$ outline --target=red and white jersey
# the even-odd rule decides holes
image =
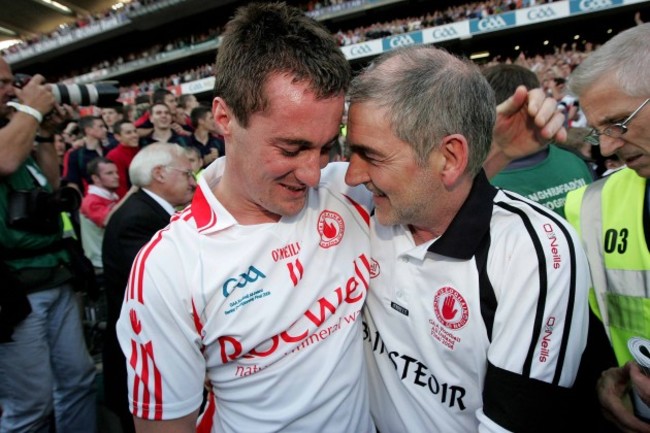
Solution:
[[[549,420],[556,416],[551,408],[574,382],[587,337],[589,272],[586,258],[573,229],[556,214],[520,196],[493,188],[482,173],[476,179],[469,197],[445,233],[431,242],[416,246],[410,232],[402,226],[386,227],[371,220],[371,240],[372,258],[371,287],[364,311],[364,345],[370,378],[371,411],[378,429],[383,433],[531,431],[530,422]]]
[[[361,337],[361,309],[368,290],[370,269],[369,224],[370,197],[364,188],[351,188],[344,184],[345,164],[331,163],[322,172],[320,186],[310,191],[305,209],[295,216],[282,218],[278,223],[239,225],[210,191],[222,175],[225,158],[221,158],[204,171],[191,205],[176,216],[142,248],[134,262],[123,308],[117,327],[119,341],[127,359],[131,411],[135,416],[151,420],[175,419],[191,413],[201,405],[205,379],[211,384],[212,394],[196,430],[203,432],[376,432],[370,416]]]

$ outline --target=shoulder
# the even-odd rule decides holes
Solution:
[[[524,197],[504,190],[500,190],[495,197],[492,224],[492,230],[497,229],[504,233],[510,233],[517,232],[522,234],[526,233],[530,237],[543,236],[549,224],[555,227],[565,228],[572,230],[568,222],[553,211],[540,204],[532,201]]]

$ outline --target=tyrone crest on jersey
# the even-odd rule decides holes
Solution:
[[[335,246],[340,243],[345,231],[345,225],[343,220],[339,214],[335,212],[327,210],[323,210],[319,216],[317,229],[320,236],[320,242],[319,244],[321,248],[329,248]]]
[[[434,312],[439,322],[448,329],[455,330],[462,328],[467,323],[469,316],[468,306],[467,303],[460,293],[451,287],[442,287],[434,294],[433,306]]]

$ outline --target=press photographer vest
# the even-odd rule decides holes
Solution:
[[[4,178],[0,178],[0,258],[3,264],[25,287],[28,292],[33,292],[60,284],[71,279],[72,275],[65,265],[70,261],[68,255],[63,248],[56,245],[62,239],[62,224],[58,233],[46,234],[14,229],[8,225],[8,199],[11,191],[30,191],[40,187],[51,193],[51,187],[33,159],[29,158],[14,173]]]

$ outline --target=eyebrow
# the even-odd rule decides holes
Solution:
[[[302,139],[280,138],[276,140],[285,144],[298,146],[303,147],[311,148],[316,146],[310,141]],[[338,132],[336,135],[331,138],[326,142],[324,146],[327,146],[337,141],[339,136]]]
[[[346,140],[346,144],[349,150],[352,152],[360,153],[361,152],[367,155],[377,157],[382,155],[379,153],[374,149],[364,144],[362,144],[352,143]]]
[[[601,126],[606,125],[610,125],[619,121],[621,121],[628,117],[632,113],[630,112],[631,113],[613,116],[609,115],[603,118],[603,119],[597,124]]]

